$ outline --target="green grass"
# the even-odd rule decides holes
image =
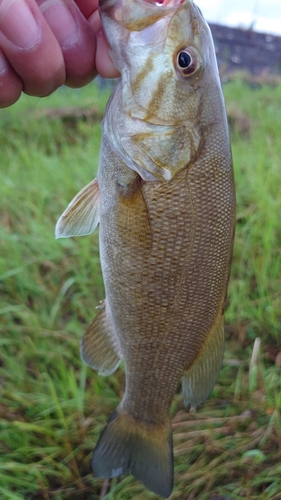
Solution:
[[[108,95],[99,93],[93,84],[82,90],[63,89],[43,100],[24,97],[14,106],[0,112],[0,154],[1,172],[0,197],[0,498],[6,500],[99,500],[103,482],[92,475],[90,465],[92,450],[108,416],[118,403],[124,388],[124,374],[120,369],[114,377],[102,378],[83,365],[79,356],[79,340],[95,313],[95,307],[103,296],[98,250],[98,233],[86,238],[55,241],[54,228],[57,219],[74,195],[94,177],[97,168],[100,133],[99,123]],[[280,297],[281,273],[281,197],[279,193],[281,182],[281,86],[252,88],[237,80],[224,86],[231,130],[238,199],[236,239],[227,314],[227,342],[224,362],[219,379],[209,400],[193,414],[183,410],[181,393],[177,394],[172,408],[175,456],[175,486],[171,500],[268,499],[281,499],[281,376],[281,301]],[[109,483],[105,500],[156,500],[156,496],[146,490],[130,475]],[[89,107],[93,110],[89,117],[78,116],[71,110],[56,114],[56,110],[72,107],[76,110]],[[260,350],[256,352],[258,336],[262,340]]]
[[[232,144],[237,186],[237,199],[238,203],[236,240],[233,270],[230,291],[230,301],[231,305],[228,318],[231,323],[245,321],[248,338],[253,339],[258,335],[266,342],[273,343],[281,347],[280,327],[281,323],[281,296],[280,292],[281,276],[281,198],[280,194],[281,176],[280,160],[281,156],[281,143],[279,139],[281,123],[281,86],[273,89],[265,86],[259,89],[254,89],[237,82],[224,86],[228,108],[238,120],[238,131],[242,121],[244,136],[234,131]]]

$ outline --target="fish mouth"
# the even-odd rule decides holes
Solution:
[[[192,3],[192,0],[100,0],[99,4],[101,13],[105,13],[113,20],[123,25],[124,28],[131,31],[140,31],[153,24],[165,16],[174,14],[181,6]]]
[[[177,7],[181,5],[184,1],[185,0],[143,0],[143,2],[148,3],[155,6],[160,7]]]
[[[123,0],[100,0],[99,5],[102,10],[106,10],[109,8],[115,7],[120,8],[127,4],[144,5],[148,4],[148,5],[159,8],[172,7],[179,7],[183,2],[184,4],[185,0],[133,0],[129,1]]]

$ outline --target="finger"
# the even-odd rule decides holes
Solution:
[[[109,48],[105,37],[103,31],[99,31],[97,35],[97,43],[96,60],[96,64],[97,70],[100,75],[105,78],[116,78],[120,76],[119,72],[114,65],[110,57],[109,52]]]
[[[75,0],[75,2],[77,6],[82,13],[85,18],[88,19],[90,15],[98,9],[99,1],[100,0]]]
[[[88,20],[93,29],[96,34],[96,40],[97,45],[96,52],[96,65],[97,71],[102,77],[107,78],[116,78],[120,76],[119,72],[115,67],[111,58],[109,54],[109,49],[104,33],[102,29],[101,23],[98,11],[95,11]]]
[[[19,76],[23,82],[23,91],[28,94],[36,96],[44,96],[49,94],[64,83],[65,77],[64,61],[60,47],[34,0],[0,0],[0,46],[12,67]]]
[[[85,85],[96,76],[95,60],[96,40],[95,33],[76,5],[72,0],[37,0],[41,10],[52,31],[59,42],[64,59],[66,74],[66,85],[73,87],[79,87]]]
[[[0,107],[3,108],[11,105],[17,101],[21,94],[23,84],[21,80],[11,67],[8,62],[4,54],[0,49],[0,103]]]

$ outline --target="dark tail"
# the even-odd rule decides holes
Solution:
[[[173,486],[173,455],[172,432],[170,423],[164,426],[151,428],[146,424],[136,421],[127,414],[120,411],[116,410],[111,416],[106,426],[101,435],[94,451],[92,464],[95,474],[100,477],[107,478],[113,478],[127,471],[131,473],[145,485],[148,489],[165,498],[170,496]]]

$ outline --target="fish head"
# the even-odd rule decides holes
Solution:
[[[217,67],[211,34],[208,26],[203,17],[199,8],[190,0],[100,0],[100,8],[102,21],[110,47],[112,60],[122,76],[123,99],[128,113],[133,117],[142,119],[154,123],[170,124],[197,115],[201,93],[196,91],[200,85],[205,83],[206,73],[213,78],[217,78]]]
[[[126,118],[132,119],[128,127],[131,131],[132,141],[123,145],[131,158],[138,158],[137,163],[143,162],[136,148],[147,152],[146,162],[142,169],[131,165],[145,180],[159,178],[169,180],[196,157],[205,130],[223,111],[223,102],[214,47],[211,32],[198,7],[190,0],[100,0],[100,10],[103,27],[110,47],[111,57],[121,76],[122,98],[122,109]],[[114,128],[122,128],[125,117],[121,118]],[[146,177],[143,168],[150,172]],[[175,150],[177,155],[172,155]]]

